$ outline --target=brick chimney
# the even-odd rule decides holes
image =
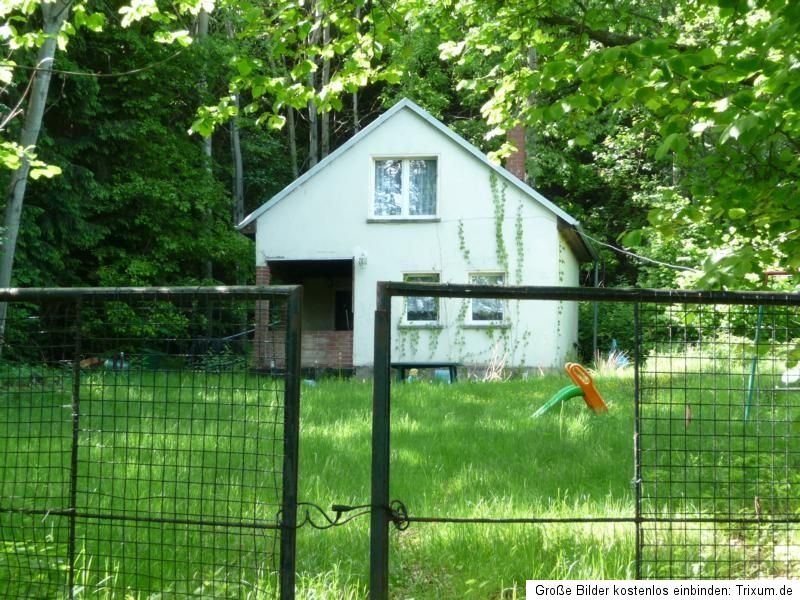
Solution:
[[[507,132],[507,140],[517,148],[506,160],[506,169],[522,181],[526,183],[526,171],[525,164],[526,160],[525,147],[525,128],[520,124]]]

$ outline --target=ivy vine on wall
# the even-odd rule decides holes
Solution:
[[[458,227],[457,231],[459,244],[459,249],[465,262],[470,265],[470,251],[468,246],[467,246],[463,220],[459,219],[458,223]]]
[[[508,301],[506,313],[506,323],[485,327],[476,327],[467,320],[472,300],[462,299],[453,326],[448,331],[451,335],[450,341],[453,358],[465,363],[486,359],[487,352],[499,353],[517,367],[525,366],[527,352],[534,333],[530,329],[521,327],[521,300]],[[505,235],[507,208],[507,183],[491,173],[489,177],[493,213],[492,217],[497,265],[515,285],[525,285],[525,234],[524,201],[520,200],[514,209],[513,232],[514,237],[513,244],[507,243]],[[398,335],[395,348],[399,355],[416,356],[423,344],[427,349],[428,359],[434,359],[439,346],[443,327],[415,327],[404,324],[402,315],[397,322]],[[471,249],[463,218],[457,221],[457,240],[459,253],[468,267],[473,267]],[[556,356],[561,357],[563,353],[563,319],[565,311],[564,302],[558,302],[556,314]],[[557,246],[558,282],[563,286],[566,276],[566,250],[560,238]],[[467,330],[479,331],[486,339],[489,346],[471,351],[467,347]],[[447,320],[443,309],[443,320]]]
[[[504,181],[501,186],[496,175],[493,171],[490,175],[490,184],[492,199],[494,210],[494,221],[496,252],[498,262],[508,273],[508,253],[505,242],[503,228],[505,217],[506,195],[507,184]]]

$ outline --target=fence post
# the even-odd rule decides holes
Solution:
[[[641,462],[641,392],[640,381],[642,353],[641,348],[641,320],[640,305],[637,301],[634,305],[634,427],[633,445],[634,455],[635,518],[635,578],[639,581],[642,577],[642,547],[643,543],[642,534],[642,485]]]
[[[82,347],[82,298],[79,296],[75,303],[75,309],[76,313],[74,321],[75,330],[72,369],[71,415],[72,429],[71,454],[70,472],[69,507],[70,512],[68,538],[68,598],[72,600],[74,595],[76,528],[78,466],[80,434],[80,389],[81,381],[80,366]]]
[[[284,441],[283,484],[280,563],[280,600],[293,600],[295,596],[296,570],[296,539],[299,431],[301,358],[302,310],[303,293],[302,288],[296,288],[288,297],[287,304],[286,353],[284,400]]]
[[[370,579],[369,596],[371,600],[387,600],[389,593],[389,499],[390,437],[390,390],[391,372],[390,335],[391,297],[379,282],[377,292],[377,301],[375,314],[374,351],[374,374],[372,444],[371,502]]]

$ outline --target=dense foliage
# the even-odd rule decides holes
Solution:
[[[800,79],[797,74],[800,6],[789,0],[717,0],[653,3],[630,0],[623,2],[460,2],[440,8],[449,40],[442,46],[443,53],[463,65],[486,64],[478,76],[460,82],[464,88],[485,93],[489,97],[482,112],[498,134],[521,121],[561,140],[561,147],[583,147],[591,171],[612,187],[612,223],[621,214],[614,199],[622,182],[622,204],[642,209],[625,227],[627,244],[683,259],[705,270],[700,285],[711,286],[759,283],[766,268],[798,270],[797,176],[800,165]],[[564,182],[569,193],[603,189],[591,176]],[[443,14],[455,10],[455,18]]]
[[[529,182],[577,216],[597,241],[625,247],[658,262],[647,262],[601,245],[601,284],[736,286],[761,286],[766,269],[800,269],[800,226],[796,180],[800,166],[800,85],[797,50],[800,44],[800,7],[790,0],[604,1],[508,2],[468,0],[427,3],[410,0],[390,5],[365,1],[248,2],[96,3],[59,0],[64,12],[42,126],[35,148],[17,145],[47,22],[38,12],[51,4],[8,2],[0,11],[8,58],[0,66],[3,86],[2,160],[10,173],[25,160],[33,161],[21,223],[14,283],[26,285],[102,285],[248,281],[252,271],[252,245],[232,227],[243,211],[247,213],[401,97],[410,97],[484,150],[506,154],[503,133],[518,124],[526,125]],[[240,147],[242,169],[238,167],[233,146]],[[211,16],[206,35],[202,15]]]

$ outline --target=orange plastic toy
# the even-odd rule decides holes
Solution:
[[[581,365],[577,363],[566,363],[565,370],[574,383],[581,388],[586,405],[596,414],[608,412],[608,407],[594,385],[591,377],[586,369]]]

